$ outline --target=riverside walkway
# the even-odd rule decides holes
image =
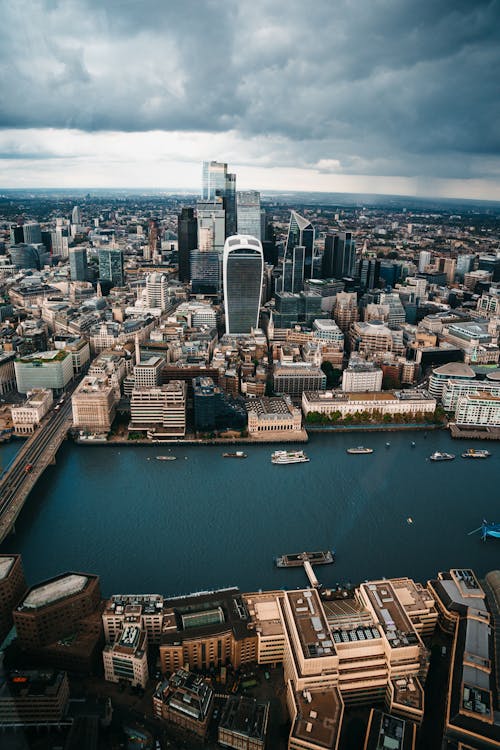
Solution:
[[[57,451],[65,438],[72,423],[71,397],[67,398],[58,411],[54,411],[27,440],[0,479],[0,544],[13,529],[16,520],[24,505],[29,494],[47,466],[55,461]]]

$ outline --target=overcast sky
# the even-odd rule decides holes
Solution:
[[[226,160],[238,176],[238,188],[369,192],[500,199],[500,0],[198,0],[0,0],[2,39],[0,50],[0,187],[200,187],[202,159]]]

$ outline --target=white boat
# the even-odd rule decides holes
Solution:
[[[373,453],[373,449],[364,447],[362,446],[357,446],[359,447],[351,448],[347,449],[346,453],[355,455],[360,454],[369,454]]]
[[[483,459],[490,457],[491,453],[487,450],[483,449],[475,449],[471,448],[461,454],[462,458]]]
[[[297,463],[308,462],[310,459],[305,455],[304,451],[275,451],[272,455],[271,460],[273,464],[280,464],[280,465]]]
[[[436,461],[434,462],[443,461],[455,460],[455,455],[444,452],[435,451],[430,457],[429,457],[431,461]]]
[[[171,456],[159,455],[161,456],[156,456],[156,459],[160,461],[172,461],[176,460],[176,457],[175,456]]]

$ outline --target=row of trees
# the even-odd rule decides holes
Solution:
[[[336,411],[329,415],[316,412],[309,412],[306,418],[306,424],[341,425],[378,424],[398,424],[431,423],[442,424],[445,420],[444,412],[438,407],[432,416],[421,412],[402,414],[382,414],[380,410],[357,412],[351,415],[348,415],[343,418],[340,412]]]

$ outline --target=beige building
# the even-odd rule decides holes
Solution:
[[[107,377],[89,375],[84,377],[72,396],[73,423],[76,428],[95,433],[109,432],[116,413],[116,392]]]
[[[52,390],[48,389],[34,389],[27,393],[28,398],[26,402],[19,406],[11,406],[11,412],[15,435],[25,435],[33,433],[50,409],[53,403],[53,397]]]
[[[385,391],[366,393],[345,393],[337,391],[328,391],[304,392],[302,398],[302,408],[305,418],[311,412],[329,415],[339,412],[340,418],[361,413],[368,413],[379,412],[382,416],[406,415],[410,417],[417,414],[434,414],[437,400],[420,391]]]
[[[132,391],[131,404],[131,421],[128,429],[136,431],[146,431],[149,437],[181,438],[185,436],[186,428],[186,400],[187,386],[185,381],[179,380],[173,380],[166,384],[154,387],[137,387]]]
[[[285,633],[278,602],[283,596],[283,591],[269,591],[247,594],[243,595],[243,600],[252,619],[255,632],[257,636],[257,660],[259,664],[275,665],[283,662],[285,643]]]
[[[267,398],[267,397],[247,399],[246,405],[248,416],[248,431],[250,435],[254,437],[271,433],[279,435],[279,433],[288,434],[300,433],[302,428],[301,421],[301,413],[299,408],[293,406],[288,396]]]
[[[148,676],[147,645],[147,634],[134,624],[127,624],[114,644],[106,645],[103,652],[103,660],[105,676],[105,680],[117,683],[122,681],[127,682],[134,686],[146,687]]]
[[[351,325],[352,324],[359,319],[359,316],[357,300],[357,294],[354,292],[339,292],[336,296],[333,317],[338,326],[344,333],[348,332]]]
[[[351,351],[358,351],[363,354],[368,355],[393,350],[393,335],[390,329],[381,320],[373,320],[369,322],[354,322],[351,326],[349,332]]]

